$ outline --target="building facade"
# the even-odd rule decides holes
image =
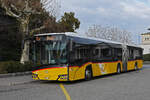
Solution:
[[[150,32],[148,33],[141,34],[142,40],[141,47],[144,49],[143,54],[150,54]]]

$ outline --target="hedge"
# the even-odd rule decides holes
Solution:
[[[24,64],[22,64],[16,61],[6,61],[4,62],[0,62],[0,74],[9,73],[23,72],[27,71],[31,71],[32,69],[33,64],[29,62],[28,62]]]
[[[143,55],[143,60],[146,61],[150,61],[150,54],[147,54]]]

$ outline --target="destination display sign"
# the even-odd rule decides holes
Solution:
[[[63,37],[62,35],[54,35],[56,36],[52,35],[54,36],[38,36],[36,37],[36,41],[60,41],[64,38]]]

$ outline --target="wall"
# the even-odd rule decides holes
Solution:
[[[150,33],[146,33],[141,35],[142,36],[142,40],[141,47],[144,49],[143,54],[150,54]]]
[[[150,45],[150,34],[145,34],[143,35],[142,36],[142,45]]]
[[[150,54],[150,45],[142,45],[140,46],[144,49],[143,54]]]

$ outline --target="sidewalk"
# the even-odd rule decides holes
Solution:
[[[0,74],[0,78],[12,77],[17,76],[30,75],[33,73],[30,71],[26,71],[28,72],[23,72],[11,73],[4,74]]]
[[[20,76],[6,77],[0,78],[0,86],[9,86],[22,84],[29,83],[33,81],[32,78],[32,76],[30,75],[23,75],[25,76]]]

